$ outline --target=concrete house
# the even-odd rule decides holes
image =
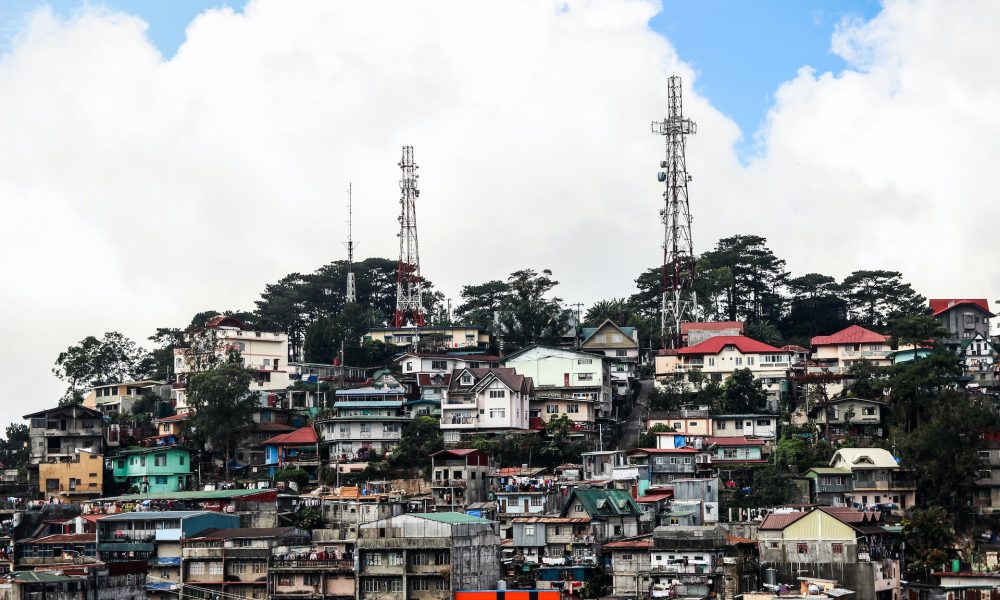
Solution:
[[[892,350],[889,345],[889,337],[857,325],[852,325],[833,334],[813,337],[810,342],[812,347],[811,363],[807,368],[807,373],[829,373],[837,375],[845,375],[856,362],[866,361],[876,366],[887,366],[891,364]],[[827,393],[832,396],[843,390],[843,383],[827,384]]]
[[[811,482],[812,501],[817,504],[829,506],[842,507],[848,506],[847,494],[853,491],[853,476],[851,470],[846,468],[822,467],[814,467],[807,470],[805,475]]]
[[[174,492],[185,490],[192,475],[190,453],[187,449],[174,446],[124,450],[112,459],[113,469],[113,476],[116,482],[127,484],[129,488],[138,493],[151,493]]]
[[[490,333],[475,326],[429,326],[420,328],[410,327],[397,328],[393,327],[373,328],[364,335],[362,342],[377,341],[387,344],[404,347],[409,346],[416,346],[422,342],[432,344],[441,348],[458,349],[487,348],[490,343]]]
[[[591,531],[598,542],[608,541],[639,535],[639,522],[643,511],[627,491],[584,488],[574,488],[567,499],[567,503],[561,512],[561,517],[580,518],[589,517],[591,521]]]
[[[77,405],[68,405],[41,411],[23,416],[29,422],[30,452],[30,459],[32,466],[45,462],[55,462],[74,459],[78,450],[99,455],[103,455],[103,415],[100,411]]]
[[[648,481],[653,486],[670,484],[674,479],[687,478],[693,478],[697,476],[711,474],[711,461],[710,454],[704,450],[686,446],[671,448],[655,448],[635,449],[628,451],[629,460],[631,464],[638,468],[638,479]]]
[[[878,507],[886,507],[894,511],[904,511],[914,506],[916,499],[916,487],[915,474],[911,471],[903,470],[889,451],[878,448],[842,448],[836,451],[830,462],[830,467],[850,470],[852,475],[852,491],[844,494],[850,506],[866,510]]]
[[[52,498],[71,503],[98,497],[103,493],[104,460],[101,455],[78,449],[72,457],[60,459],[54,462],[46,462],[38,465],[38,491],[46,498]]]
[[[945,340],[945,346],[956,350],[962,340],[973,339],[979,333],[984,339],[989,339],[990,333],[990,319],[995,316],[990,310],[988,300],[984,298],[976,299],[930,299],[929,304],[933,317],[939,321],[951,335]]]
[[[440,424],[445,443],[454,444],[472,435],[493,434],[515,431],[527,431],[529,427],[529,408],[535,390],[532,378],[519,374],[514,368],[487,368],[481,369],[465,368],[453,372],[442,406],[442,416]]]
[[[958,349],[958,353],[963,363],[968,387],[995,388],[1000,386],[1000,363],[998,363],[998,350],[990,340],[980,332],[976,331],[973,337],[961,340]]]
[[[489,457],[485,452],[473,449],[446,449],[431,454],[431,482],[434,510],[448,512],[464,512],[469,505],[485,501],[487,497],[488,477],[492,470]]]
[[[275,436],[263,442],[264,450],[264,467],[271,478],[279,470],[285,468],[299,468],[305,470],[312,480],[316,478],[320,462],[318,437],[312,425],[307,425],[292,432]]]
[[[652,539],[651,534],[637,538],[617,541],[607,543],[602,546],[602,551],[610,555],[610,563],[612,579],[612,595],[616,597],[640,597],[646,594],[650,585],[651,566],[650,561],[650,550],[652,546]]]
[[[336,390],[333,415],[317,419],[316,426],[322,438],[322,442],[329,445],[332,462],[365,462],[372,451],[383,453],[391,451],[399,442],[402,429],[413,417],[405,408],[404,388],[385,388],[364,387],[360,388]]]
[[[812,414],[815,415],[815,423],[820,429],[823,436],[827,441],[834,442],[847,437],[856,438],[881,438],[883,433],[882,422],[882,410],[885,402],[874,400],[869,400],[858,398],[836,398],[813,408]]]
[[[115,383],[94,386],[84,398],[82,403],[85,407],[95,409],[107,415],[118,414],[131,414],[133,407],[138,400],[154,393],[154,390],[162,386],[169,392],[169,386],[165,386],[165,382],[153,380],[138,381]]]
[[[580,349],[585,352],[605,355],[611,363],[611,377],[615,393],[623,395],[628,393],[630,381],[636,377],[636,371],[639,361],[639,354],[638,331],[633,327],[622,327],[607,319],[596,328],[583,328]]]

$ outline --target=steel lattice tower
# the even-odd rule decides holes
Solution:
[[[419,194],[417,180],[419,176],[416,172],[419,168],[414,162],[413,146],[403,146],[400,164],[401,171],[400,187],[402,192],[400,201],[401,207],[399,240],[400,244],[400,255],[397,267],[397,300],[394,318],[394,327],[402,327],[410,323],[421,328],[425,323],[425,315],[422,303],[422,279],[420,273],[415,202]]]
[[[356,303],[356,288],[355,275],[353,271],[353,255],[354,245],[352,237],[352,186],[349,182],[348,195],[348,201],[347,240],[346,244],[347,252],[347,260],[348,264],[346,288],[346,302],[351,303]]]
[[[661,331],[665,344],[669,340],[671,347],[679,347],[681,343],[680,324],[685,321],[694,319],[697,308],[695,285],[696,267],[692,241],[692,223],[688,195],[688,183],[691,179],[686,170],[685,148],[687,135],[696,133],[696,125],[692,120],[683,118],[681,77],[671,76],[668,80],[668,118],[652,122],[652,133],[666,137],[666,160],[660,162],[660,167],[666,170],[658,172],[658,180],[665,184],[664,196],[664,207],[661,211],[661,217],[665,227],[663,249]]]

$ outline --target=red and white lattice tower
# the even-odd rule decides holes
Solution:
[[[678,348],[681,343],[680,323],[696,319],[697,304],[695,287],[696,267],[692,241],[692,222],[688,197],[688,183],[691,179],[687,172],[685,154],[686,136],[696,133],[696,125],[692,120],[683,118],[681,78],[676,75],[668,78],[668,117],[660,121],[652,121],[652,133],[666,137],[666,160],[661,161],[660,167],[665,170],[658,173],[658,181],[665,183],[664,198],[664,207],[661,211],[661,217],[665,227],[663,248],[661,334],[665,345]]]
[[[401,172],[400,186],[401,190],[401,207],[399,240],[400,244],[400,253],[397,268],[397,299],[394,320],[394,327],[402,327],[410,325],[422,328],[425,324],[425,313],[422,304],[422,280],[420,272],[417,228],[415,208],[415,202],[420,193],[417,184],[418,176],[416,172],[419,167],[414,163],[413,146],[403,146],[400,164]]]

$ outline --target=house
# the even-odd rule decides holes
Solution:
[[[931,299],[929,303],[932,316],[940,322],[950,335],[945,341],[945,346],[956,351],[961,341],[975,338],[978,334],[985,339],[989,339],[990,333],[990,319],[995,316],[990,310],[988,300],[984,298],[976,299]]]
[[[144,573],[115,572],[100,568],[100,565],[84,563],[71,569],[49,570],[28,570],[9,573],[0,583],[0,595],[7,600],[33,600],[37,599],[62,600],[145,600],[147,596],[145,591],[146,577]]]
[[[228,357],[229,353],[238,352],[244,366],[253,371],[255,377],[248,388],[253,391],[285,390],[289,385],[287,362],[289,358],[287,333],[253,331],[248,329],[246,324],[236,317],[220,315],[209,320],[203,328],[191,334],[190,347],[173,349],[174,369],[177,379],[174,385],[176,397],[176,408],[178,413],[185,413],[189,410],[185,388],[189,374],[206,370]]]
[[[557,479],[543,474],[543,469],[523,469],[518,467],[499,469],[490,479],[490,491],[496,502],[497,508],[497,518],[500,524],[502,534],[508,530],[513,519],[518,517],[535,516],[557,513],[563,506],[565,498],[562,494],[563,490]]]
[[[788,352],[791,356],[792,366],[806,363],[810,358],[810,349],[796,345],[786,345],[781,347],[782,350]]]
[[[132,413],[132,409],[137,401],[145,397],[157,396],[158,388],[164,390],[168,399],[170,387],[161,381],[149,380],[105,384],[94,386],[83,399],[82,405],[88,408],[98,410],[106,415],[121,414],[127,415]]]
[[[778,423],[778,416],[773,414],[750,413],[750,414],[712,415],[712,435],[717,438],[730,437],[742,437],[760,439],[773,442],[777,439]]]
[[[487,479],[492,469],[488,455],[480,450],[468,449],[444,449],[431,455],[431,481],[434,509],[447,512],[464,512],[470,504],[487,501],[488,483]]]
[[[807,369],[808,373],[826,373],[843,376],[848,373],[852,365],[864,360],[875,366],[887,366],[891,364],[891,351],[888,337],[857,325],[852,325],[831,335],[816,336],[811,339],[812,353],[811,362]],[[832,383],[827,386],[827,392],[831,396],[843,390],[843,383]]]
[[[385,344],[399,346],[428,346],[440,349],[464,349],[477,348],[484,349],[490,346],[490,333],[476,326],[428,326],[419,328],[411,327],[386,327],[370,329],[363,337],[362,342],[381,342]]]
[[[835,578],[845,587],[857,591],[858,597],[888,600],[898,597],[900,582],[900,571],[898,554],[887,531],[881,525],[881,514],[876,512],[860,512],[845,508],[821,507],[814,510],[799,512],[774,512],[766,516],[759,526],[758,545],[761,567],[776,568],[779,581],[793,581],[805,570],[817,577]]]
[[[533,428],[541,428],[553,418],[565,415],[572,420],[579,435],[592,436],[599,423],[609,434],[612,430],[614,417],[612,402],[610,362],[605,357],[583,352],[533,345],[505,357],[504,365],[533,380],[535,388],[535,397],[530,408]]]
[[[512,523],[510,543],[503,546],[505,562],[512,563],[515,569],[508,572],[508,579],[512,584],[531,589],[571,589],[578,586],[596,571],[600,546],[591,526],[591,519],[587,517],[565,517],[541,516],[515,518]]]
[[[16,570],[29,570],[38,567],[51,567],[79,565],[89,561],[96,561],[96,535],[92,533],[61,533],[45,535],[40,537],[18,540],[14,548]]]
[[[979,514],[987,514],[1000,513],[1000,432],[984,432],[980,434],[983,441],[983,449],[979,451],[979,457],[982,464],[976,484],[976,489],[972,503],[975,511]]]
[[[103,414],[99,411],[76,404],[52,408],[23,416],[29,422],[30,452],[30,465],[37,465],[44,462],[54,462],[62,459],[73,460],[78,450],[97,455],[103,455]]]
[[[998,364],[998,350],[988,338],[978,331],[972,337],[961,340],[957,351],[963,363],[965,372],[965,380],[968,387],[973,388],[977,387],[990,388],[1000,387],[1000,364]]]
[[[420,396],[416,399],[407,399],[407,405],[415,416],[432,416],[440,419],[441,413],[441,406],[447,390],[451,382],[452,373],[419,373],[416,378]]]
[[[768,462],[764,456],[765,442],[760,439],[750,438],[742,437],[710,437],[703,440],[704,448],[709,451],[711,458],[711,464],[717,469],[730,469],[734,467],[756,464],[762,464]]]
[[[585,452],[581,454],[583,469],[583,481],[595,480],[608,481],[614,480],[623,481],[631,481],[636,479],[636,470],[633,466],[628,464],[628,458],[626,452],[622,450],[610,450],[608,451],[599,451]]]
[[[834,442],[848,437],[856,439],[870,439],[883,437],[882,418],[882,411],[885,402],[850,397],[852,398],[836,398],[814,407],[811,412],[815,416],[814,420],[822,435],[827,441]]]
[[[850,506],[867,510],[879,507],[886,507],[894,511],[904,511],[914,506],[916,498],[916,487],[915,476],[912,471],[903,470],[889,451],[879,448],[841,448],[832,456],[829,467],[849,469],[852,475],[852,491],[844,494]]]
[[[310,531],[293,527],[272,528],[212,528],[180,540],[181,552],[180,567],[182,586],[188,589],[198,589],[208,595],[217,595],[221,597],[267,598],[268,570],[273,548],[307,544],[310,540]]]
[[[192,476],[190,452],[186,449],[175,446],[142,448],[124,450],[112,459],[113,467],[112,473],[116,482],[127,484],[128,488],[138,493],[152,493],[175,492],[187,489]]]
[[[72,503],[87,499],[100,497],[103,492],[104,459],[102,455],[78,449],[71,457],[63,456],[38,465],[38,491],[45,498],[54,498],[64,502]]]
[[[692,526],[672,525],[656,528],[653,532],[650,559],[651,595],[692,598],[703,598],[717,595],[721,590],[721,566],[730,546],[726,530],[720,526]]]
[[[405,408],[404,390],[400,388],[385,388],[363,387],[361,388],[337,390],[333,416],[319,417],[316,425],[324,442],[330,446],[331,462],[346,462],[367,461],[371,452],[388,453],[398,444],[402,429],[412,418]]]
[[[780,401],[788,392],[788,375],[791,365],[791,354],[784,350],[742,335],[711,337],[697,344],[677,349],[676,355],[663,357],[656,377],[683,381],[688,389],[696,388],[701,381],[711,381],[720,384],[737,370],[748,369],[762,384],[768,396],[768,403],[772,410],[776,410]]]
[[[574,518],[590,517],[591,521],[590,529],[598,542],[608,541],[639,535],[639,521],[643,511],[628,492],[623,490],[609,490],[577,487],[570,492],[560,516]]]
[[[164,446],[177,444],[182,440],[187,422],[191,416],[186,414],[168,416],[157,418],[151,421],[157,433],[152,437],[142,442],[147,445],[155,445]]]
[[[300,382],[304,385],[299,389],[288,388],[284,407],[298,410],[328,407],[330,403],[330,390],[364,386],[368,383],[368,369],[341,365],[339,359],[334,359],[333,364],[321,363],[310,363],[294,361],[288,363],[289,379],[293,382]]]
[[[724,321],[720,322],[693,322],[681,323],[681,328],[682,344],[685,346],[693,346],[701,343],[712,337],[719,336],[740,336],[745,334],[745,323],[740,321]]]
[[[312,425],[307,425],[291,432],[277,435],[263,442],[264,450],[264,467],[272,478],[278,470],[285,468],[299,468],[304,470],[310,475],[310,479],[315,479],[320,462],[318,437]]]
[[[355,598],[354,564],[353,553],[342,550],[339,545],[315,543],[308,547],[283,547],[273,548],[273,553],[268,568],[270,598],[275,599],[285,598],[300,600],[349,600]]]
[[[354,486],[344,486],[337,489],[336,493],[321,497],[321,507],[324,526],[329,534],[328,541],[337,540],[351,545],[344,550],[351,550],[358,535],[358,527],[362,524],[392,517],[405,513],[407,506],[407,500],[397,493],[384,493]],[[315,541],[320,542],[319,537]]]
[[[622,327],[607,319],[596,328],[583,328],[580,346],[580,351],[604,355],[611,363],[611,377],[615,393],[622,396],[628,393],[631,381],[636,378],[636,371],[639,361],[639,353],[638,330],[634,327]]]
[[[692,436],[712,436],[712,422],[708,406],[685,405],[674,411],[658,411],[650,412],[645,423],[647,431],[657,425],[663,425],[671,428],[676,432]]]
[[[638,475],[641,480],[649,481],[651,486],[665,485],[679,478],[693,478],[700,475],[707,475],[711,473],[711,460],[708,452],[694,447],[683,446],[672,448],[655,448],[635,449],[628,451],[630,463],[638,468]]]
[[[451,597],[453,590],[494,589],[501,576],[499,557],[500,541],[493,524],[488,520],[460,513],[439,512],[435,513],[409,513],[360,525],[357,543],[358,569],[356,575],[357,600],[402,600],[408,598],[430,598],[443,600]]]
[[[144,508],[166,511],[176,506],[184,506],[196,510],[233,514],[239,517],[239,527],[277,527],[279,509],[283,512],[290,512],[294,509],[284,502],[284,497],[280,500],[276,489],[248,489],[203,490],[134,494],[103,498],[84,502],[83,507],[86,516],[117,514]]]
[[[811,482],[812,501],[817,504],[822,505],[840,507],[848,506],[847,494],[853,490],[851,469],[828,467],[812,467],[806,471],[805,475]]]
[[[650,550],[652,546],[652,536],[648,535],[606,543],[602,547],[602,551],[610,556],[610,567],[612,579],[612,595],[616,597],[641,597],[651,584],[650,579],[651,566],[650,561]]]
[[[535,391],[532,378],[519,374],[514,368],[464,368],[453,372],[442,406],[442,416],[440,424],[445,443],[455,444],[472,435],[493,434],[509,432],[527,432],[529,427],[528,410]]]
[[[674,479],[672,483],[673,497],[667,517],[667,522],[660,525],[673,524],[707,525],[716,523],[720,520],[719,502],[720,481],[718,477],[705,477],[701,478],[686,478]],[[691,517],[689,523],[674,522],[673,517],[683,512]]]

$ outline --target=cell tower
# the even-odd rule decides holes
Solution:
[[[652,133],[666,137],[666,160],[660,161],[660,167],[666,170],[658,172],[658,181],[665,183],[664,206],[660,214],[665,227],[663,248],[661,333],[665,343],[668,339],[672,347],[679,347],[681,343],[680,324],[685,321],[694,319],[697,308],[695,287],[696,267],[692,241],[692,223],[688,195],[688,183],[691,179],[686,170],[685,149],[687,135],[696,134],[696,125],[692,120],[683,118],[681,77],[671,76],[668,80],[668,117],[661,121],[652,122]]]
[[[347,232],[347,240],[346,244],[347,252],[347,259],[348,263],[347,268],[346,297],[346,302],[351,303],[356,303],[356,288],[355,275],[353,271],[353,255],[354,245],[352,237],[352,184],[349,182],[347,207],[348,209]]]
[[[419,168],[414,162],[413,146],[403,146],[401,160],[398,164],[401,169],[400,187],[402,192],[400,201],[401,207],[399,240],[400,244],[400,255],[397,267],[397,300],[394,321],[394,327],[402,327],[411,324],[422,328],[425,323],[425,313],[422,304],[422,279],[420,273],[415,202],[419,195],[417,180],[419,176],[416,172]]]

